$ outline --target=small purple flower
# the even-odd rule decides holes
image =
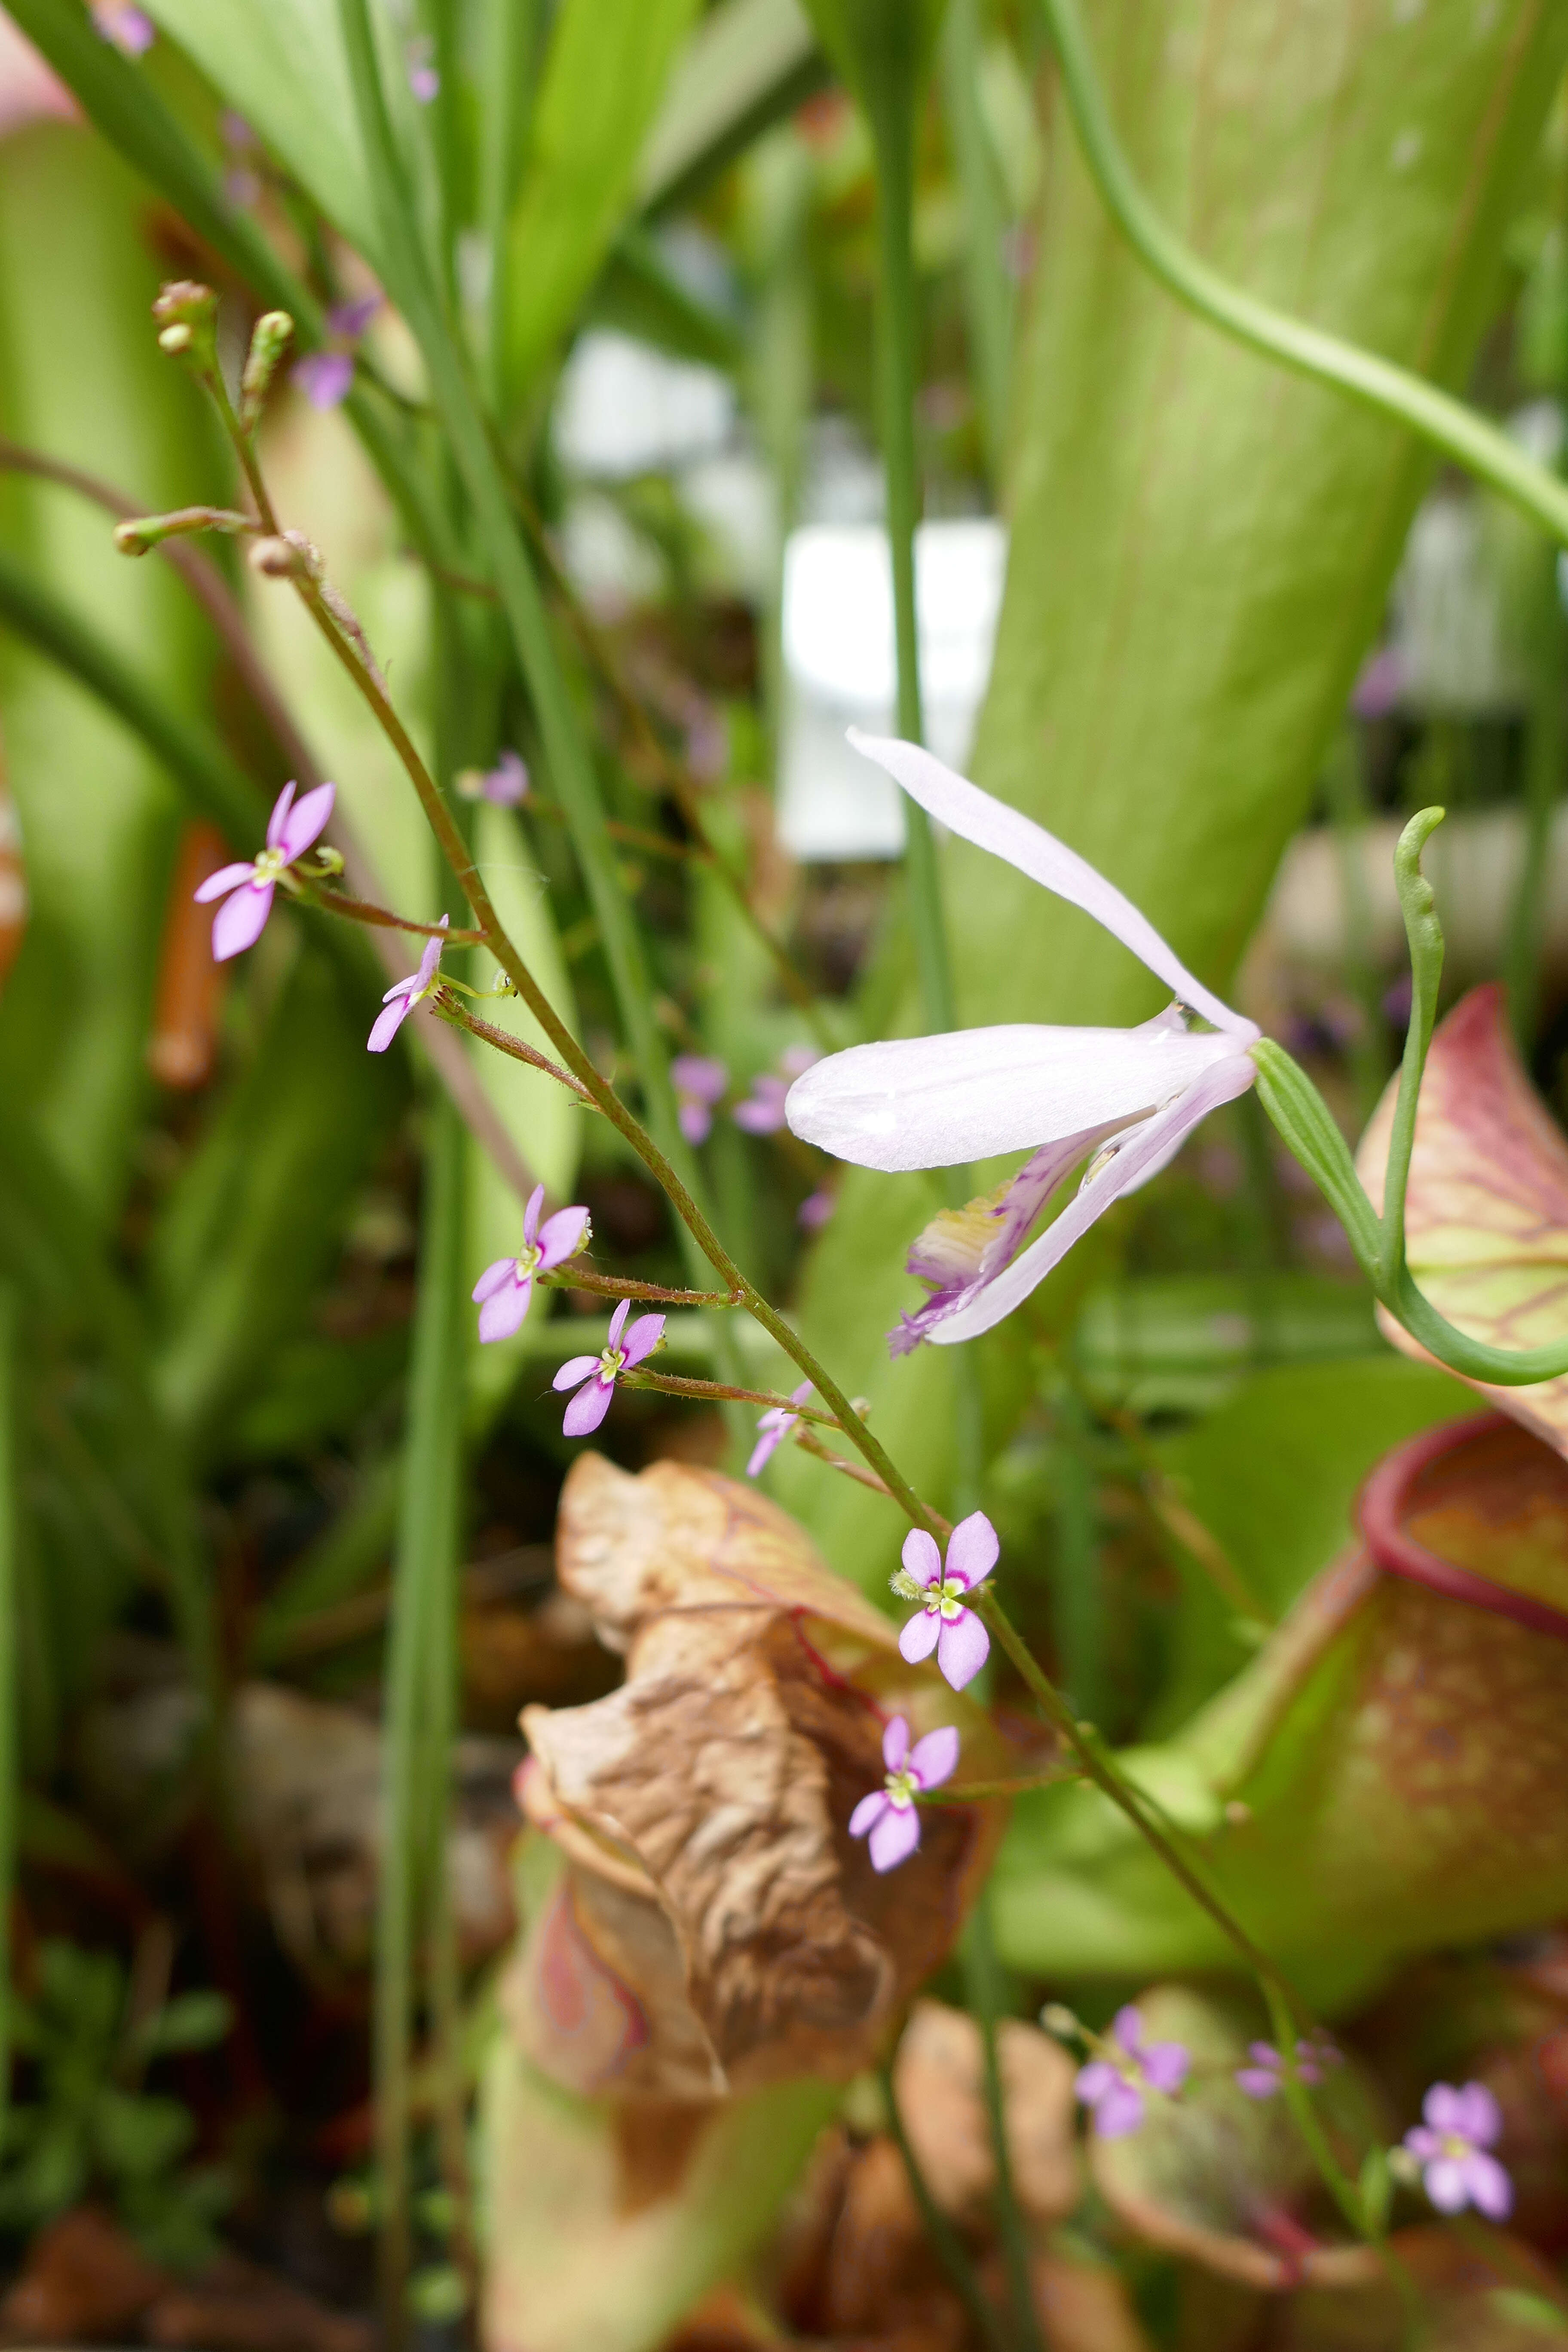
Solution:
[[[1261,2100],[1272,2097],[1283,2087],[1285,2077],[1284,2059],[1273,2044],[1259,2041],[1249,2044],[1250,2065],[1237,2070],[1235,2078],[1238,2087],[1250,2098]],[[1295,2070],[1300,2080],[1312,2086],[1321,2082],[1324,2067],[1341,2063],[1341,2054],[1326,2035],[1319,2033],[1310,2040],[1299,2040],[1296,2046]]]
[[[915,1796],[939,1785],[950,1777],[959,1759],[960,1737],[956,1727],[945,1727],[933,1730],[910,1748],[907,1718],[900,1715],[889,1719],[883,1736],[883,1757],[887,1770],[883,1790],[870,1792],[858,1803],[847,1824],[850,1836],[869,1835],[869,1855],[873,1868],[879,1873],[889,1871],[912,1854],[921,1844],[921,1827]]]
[[[494,804],[503,806],[519,806],[527,800],[531,787],[529,770],[521,757],[515,750],[509,748],[501,751],[495,766],[485,773],[481,788],[484,798]]]
[[[100,37],[110,42],[128,57],[138,58],[147,53],[156,39],[155,26],[142,9],[127,0],[96,0],[93,11],[95,26]]]
[[[818,1052],[810,1047],[799,1045],[789,1048],[780,1056],[779,1071],[760,1073],[752,1079],[752,1094],[735,1107],[732,1115],[736,1124],[748,1132],[761,1136],[779,1131],[785,1125],[785,1099],[794,1082],[822,1057]]]
[[[977,1511],[955,1526],[949,1539],[945,1566],[934,1538],[923,1529],[911,1529],[902,1545],[902,1569],[893,1580],[893,1590],[901,1597],[921,1601],[920,1612],[905,1624],[900,1638],[900,1650],[908,1663],[919,1663],[936,1652],[940,1670],[953,1689],[963,1689],[984,1665],[990,1648],[988,1633],[964,1599],[987,1578],[999,1555],[999,1540],[986,1515]]]
[[[384,301],[379,291],[331,307],[327,313],[327,326],[333,341],[331,347],[304,355],[291,370],[291,377],[311,405],[321,413],[326,413],[341,404],[352,388],[356,369],[353,348],[358,342]]]
[[[433,61],[433,44],[428,37],[421,37],[409,44],[406,54],[407,73],[409,89],[418,104],[428,105],[440,93],[441,77]]]
[[[814,1233],[821,1229],[833,1216],[837,1203],[835,1194],[824,1187],[813,1192],[802,1202],[796,1213],[796,1223],[805,1233]]]
[[[1493,2093],[1481,2083],[1470,2082],[1459,2089],[1441,2082],[1427,2090],[1423,2104],[1424,2124],[1406,2131],[1403,2145],[1423,2168],[1424,2187],[1432,2204],[1441,2212],[1455,2215],[1472,2204],[1489,2220],[1502,2221],[1511,2210],[1514,2191],[1508,2171],[1489,2151],[1502,2135],[1502,2115]]]
[[[729,1086],[729,1074],[724,1063],[713,1057],[682,1055],[675,1057],[670,1066],[671,1079],[676,1092],[680,1129],[687,1141],[695,1147],[705,1141],[711,1129],[713,1107],[722,1097]]]
[[[441,983],[440,961],[445,942],[438,935],[427,939],[417,971],[391,987],[384,995],[384,1010],[375,1022],[367,1043],[367,1050],[377,1053],[385,1052],[403,1024],[416,1006],[434,995]],[[445,914],[439,919],[443,931],[449,919]]]
[[[267,924],[279,878],[313,845],[329,821],[336,791],[331,782],[315,788],[295,804],[296,784],[290,781],[278,798],[268,824],[265,848],[254,861],[235,862],[211,874],[193,894],[197,904],[224,899],[213,922],[212,949],[215,961],[223,961],[253,946]]]
[[[494,1262],[481,1276],[471,1295],[474,1302],[479,1305],[479,1335],[481,1342],[496,1341],[512,1336],[520,1328],[528,1314],[535,1276],[563,1264],[585,1244],[590,1230],[589,1211],[579,1204],[558,1211],[540,1226],[540,1215],[545,1196],[542,1183],[535,1188],[526,1206],[523,1227],[523,1248],[517,1257]]]
[[[776,1405],[762,1413],[757,1424],[757,1439],[746,1467],[746,1476],[757,1477],[793,1426],[796,1425],[800,1416]],[[813,1383],[806,1380],[792,1391],[792,1403],[804,1403],[811,1392]]]
[[[1103,2043],[1109,2053],[1080,2068],[1076,2080],[1077,2096],[1092,2112],[1096,2135],[1106,2139],[1127,2136],[1138,2130],[1144,2120],[1146,2093],[1174,2095],[1185,2079],[1191,2063],[1189,2052],[1181,2042],[1143,2042],[1141,2013],[1131,2004],[1119,2011],[1112,2024],[1114,2048]]]
[[[342,351],[320,351],[306,354],[292,366],[291,377],[312,407],[323,415],[341,405],[353,384],[355,363],[352,353]]]
[[[586,1435],[597,1428],[605,1417],[618,1374],[644,1360],[662,1340],[666,1319],[663,1314],[641,1315],[621,1339],[631,1301],[623,1299],[610,1320],[607,1346],[599,1357],[585,1355],[570,1360],[556,1372],[552,1386],[558,1391],[577,1389],[563,1414],[563,1433],[573,1437]]]
[[[1386,644],[1371,654],[1364,662],[1352,690],[1350,706],[1353,714],[1363,720],[1376,720],[1391,715],[1399,706],[1406,686],[1404,663],[1398,649]]]

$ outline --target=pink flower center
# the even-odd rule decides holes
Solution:
[[[926,1614],[939,1614],[946,1622],[952,1622],[964,1612],[968,1586],[945,1575],[926,1589],[923,1603]]]
[[[913,1804],[920,1784],[909,1766],[905,1765],[896,1770],[888,1772],[885,1780],[886,1792],[891,1804],[899,1811],[909,1810]]]
[[[284,851],[277,847],[264,847],[254,861],[253,871],[254,883],[258,887],[269,883],[276,883],[285,871],[289,862]]]

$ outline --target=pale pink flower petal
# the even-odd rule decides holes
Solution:
[[[1493,2221],[1500,2221],[1507,2218],[1512,2209],[1513,2192],[1511,2181],[1504,2168],[1489,2154],[1478,2148],[1471,2156],[1466,2168],[1471,2200],[1479,2210]]]
[[[918,1812],[914,1807],[900,1808],[889,1804],[869,1832],[868,1852],[873,1869],[882,1874],[898,1866],[919,1848],[921,1832]]]
[[[335,785],[326,782],[304,795],[287,814],[277,845],[280,847],[291,864],[305,854],[321,834],[330,819],[335,797]]]
[[[972,784],[920,747],[895,740],[874,738],[851,728],[848,738],[855,748],[886,770],[904,790],[947,829],[1002,858],[1058,897],[1081,908],[1121,940],[1184,1002],[1221,1030],[1251,1043],[1260,1033],[1212,993],[1184,965],[1140,910],[1087,861],[1024,814]]]
[[[971,1590],[987,1577],[999,1558],[999,1540],[994,1527],[984,1513],[977,1510],[956,1525],[947,1545],[946,1571],[950,1578],[961,1578]]]
[[[867,1834],[889,1807],[889,1801],[883,1790],[874,1790],[860,1800],[849,1818],[848,1834],[858,1837]]]
[[[897,1771],[903,1767],[909,1753],[909,1727],[907,1719],[900,1714],[890,1718],[885,1727],[882,1745],[884,1763],[889,1771]]]
[[[956,1766],[960,1751],[960,1734],[954,1727],[944,1726],[931,1731],[916,1743],[909,1754],[909,1767],[923,1789],[934,1788],[949,1778]]]
[[[1462,2211],[1468,2202],[1466,2163],[1461,2159],[1441,2158],[1427,2166],[1424,2175],[1426,2192],[1431,2202],[1440,2211],[1451,2214]]]
[[[909,1620],[900,1632],[899,1642],[900,1653],[908,1663],[918,1664],[929,1657],[936,1647],[942,1630],[941,1619],[937,1613],[923,1609]]]
[[[987,1630],[973,1612],[966,1609],[954,1620],[942,1623],[932,1614],[922,1621],[941,1627],[937,1645],[939,1668],[948,1684],[954,1691],[963,1689],[984,1667],[989,1654],[990,1643]]]
[[[194,894],[195,902],[205,904],[224,897],[253,877],[255,868],[252,861],[237,861],[219,868],[201,884]]]
[[[910,1575],[923,1587],[928,1587],[938,1580],[942,1571],[942,1556],[935,1539],[928,1530],[914,1528],[906,1535],[901,1549],[901,1563]]]
[[[247,881],[218,908],[212,928],[212,952],[216,961],[226,961],[253,946],[266,926],[273,902],[274,887],[270,881],[259,887]]]
[[[545,1221],[538,1234],[541,1270],[551,1270],[574,1256],[585,1241],[590,1227],[590,1213],[586,1207],[573,1205],[556,1213]]]
[[[622,1346],[626,1369],[630,1369],[644,1360],[658,1344],[663,1336],[667,1318],[662,1314],[649,1314],[639,1317],[627,1332]]]
[[[1098,2137],[1108,2139],[1129,2136],[1142,2126],[1146,2113],[1143,2095],[1131,2083],[1118,2077],[1097,2101],[1093,2110],[1095,2131]]]
[[[598,1370],[601,1359],[595,1355],[581,1355],[569,1360],[559,1368],[552,1380],[552,1387],[557,1392],[575,1388],[592,1373]]]
[[[494,1294],[503,1283],[514,1276],[516,1265],[515,1259],[506,1258],[493,1263],[483,1272],[470,1295],[473,1303],[481,1304]]]
[[[487,1343],[509,1338],[522,1327],[531,1305],[532,1283],[531,1276],[521,1282],[510,1282],[497,1290],[482,1305],[478,1326],[479,1340]]]
[[[567,1404],[563,1422],[563,1433],[571,1437],[586,1435],[598,1428],[606,1416],[614,1391],[614,1383],[595,1376],[586,1381]]]
[[[385,1007],[375,1022],[367,1042],[367,1050],[374,1053],[385,1052],[412,1009],[407,993],[398,992],[387,1001]]]
[[[311,406],[324,415],[341,405],[353,387],[356,365],[352,355],[347,352],[321,351],[306,354],[297,362],[290,372],[292,379]]]
[[[266,843],[269,848],[280,847],[285,827],[297,788],[295,781],[289,781],[284,786],[277,797],[269,816],[266,831]]]
[[[1173,2042],[1156,2042],[1147,2046],[1142,2053],[1142,2071],[1152,2088],[1168,2095],[1177,2090],[1185,2080],[1191,2063],[1190,2053],[1183,2044]]]

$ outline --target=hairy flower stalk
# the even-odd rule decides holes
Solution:
[[[295,803],[296,783],[289,782],[278,797],[268,824],[265,847],[255,860],[232,863],[209,875],[194,894],[197,904],[222,900],[213,922],[212,949],[215,960],[223,962],[256,944],[270,916],[276,887],[318,839],[330,819],[336,791],[332,782],[323,783]]]
[[[795,1134],[839,1158],[889,1172],[953,1166],[1025,1148],[1032,1156],[997,1192],[937,1217],[913,1247],[909,1268],[932,1286],[931,1300],[890,1336],[895,1354],[926,1340],[953,1345],[986,1331],[1021,1304],[1113,1202],[1158,1174],[1205,1116],[1252,1086],[1258,1029],[1205,988],[1127,898],[1081,858],[1021,814],[981,791],[917,746],[851,732],[851,740],[946,828],[998,856],[1100,923],[1172,988],[1176,1001],[1152,1020],[1131,1029],[1005,1026],[859,1045],[815,1064],[790,1088],[785,1113]],[[1087,1158],[1090,1163],[1075,1200],[1026,1248],[1029,1228],[1057,1187]]]

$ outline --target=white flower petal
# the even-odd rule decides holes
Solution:
[[[1162,1018],[1131,1030],[1012,1025],[859,1045],[820,1061],[795,1081],[786,1101],[787,1122],[797,1136],[841,1159],[891,1173],[961,1164],[1138,1118],[1187,1087],[1205,1072],[1237,1056],[1237,1040],[1227,1035],[1185,1034]]]
[[[984,792],[918,746],[892,739],[872,738],[851,727],[847,733],[854,747],[889,773],[930,814],[952,832],[1004,859],[1059,897],[1081,908],[1124,943],[1187,1004],[1226,1033],[1251,1043],[1258,1030],[1201,984],[1131,901],[1086,861],[1020,812]]]
[[[1046,1278],[1075,1243],[1114,1201],[1167,1164],[1192,1131],[1213,1109],[1246,1092],[1256,1072],[1249,1054],[1232,1051],[1226,1058],[1200,1076],[1184,1097],[1147,1121],[1084,1186],[1045,1232],[968,1305],[934,1325],[927,1335],[934,1345],[957,1344],[978,1336],[1005,1318]]]

